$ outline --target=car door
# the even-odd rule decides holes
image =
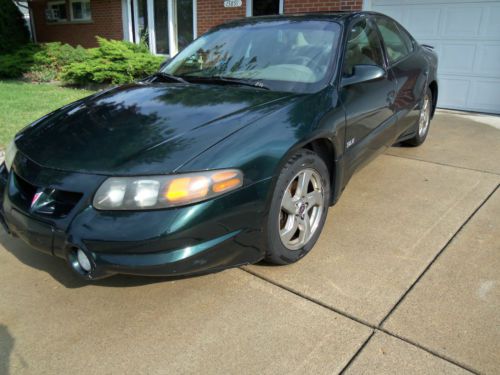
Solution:
[[[343,104],[346,115],[345,155],[349,166],[350,173],[377,153],[383,149],[394,140],[396,118],[393,106],[394,102],[395,86],[394,77],[386,71],[386,66],[381,42],[378,31],[369,19],[365,17],[353,22],[349,28],[344,53],[342,69],[342,78],[339,93],[339,97]],[[384,75],[376,79],[364,81],[352,84],[346,84],[351,78],[356,76],[356,69],[357,65],[374,65],[384,70]]]
[[[384,16],[375,16],[374,21],[380,33],[386,53],[388,65],[388,73],[395,77],[396,89],[396,94],[394,104],[394,109],[398,119],[398,135],[405,133],[409,128],[417,122],[419,115],[420,102],[423,96],[426,85],[429,72],[428,69],[428,63],[422,55],[418,53],[418,45],[408,33],[398,24],[394,21]]]

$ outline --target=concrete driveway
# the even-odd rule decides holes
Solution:
[[[392,148],[358,173],[350,183],[340,201],[330,212],[323,234],[311,254],[297,264],[286,267],[255,265],[201,277],[176,280],[118,277],[87,285],[74,278],[63,261],[40,254],[0,231],[0,374],[89,374],[186,373],[317,374],[348,373],[399,374],[403,373],[498,374],[500,370],[500,132],[500,119],[440,111],[433,122],[427,143],[419,148]]]

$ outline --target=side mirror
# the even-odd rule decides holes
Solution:
[[[342,77],[341,84],[343,87],[359,83],[373,81],[382,78],[386,76],[385,70],[378,66],[372,65],[355,65],[353,68],[353,73],[350,77]]]
[[[164,68],[165,66],[169,64],[172,59],[173,58],[168,58],[160,64],[160,70]]]

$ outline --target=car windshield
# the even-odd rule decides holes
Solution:
[[[254,23],[235,24],[216,29],[199,38],[185,48],[163,68],[162,72],[189,80],[197,80],[209,82],[210,78],[226,78],[230,80],[240,80],[246,83],[255,83],[255,87],[264,87],[278,91],[305,92],[314,92],[324,87],[330,77],[331,66],[337,49],[341,25],[330,21],[260,20]]]

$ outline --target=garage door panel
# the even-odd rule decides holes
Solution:
[[[476,5],[469,6],[447,7],[444,13],[445,15],[442,25],[443,25],[443,29],[442,36],[455,38],[458,37],[474,37],[479,35],[480,22],[481,20],[482,9]]]
[[[478,75],[490,76],[495,77],[500,77],[500,43],[485,43],[479,46],[477,56],[476,63],[474,68],[474,72]]]
[[[422,38],[431,37],[438,34],[439,30],[441,14],[441,8],[428,6],[430,7],[412,6],[409,10],[405,25],[408,29],[412,35],[418,35]]]
[[[365,0],[364,4],[367,9],[381,12],[393,17],[409,30],[418,42],[432,45],[439,58],[438,76],[440,88],[438,107],[488,112],[500,114],[500,30],[500,0]]]
[[[497,108],[498,111],[500,111],[500,80],[477,80],[472,82],[472,88],[469,97],[468,104],[472,109],[480,111],[487,110],[491,108]]]
[[[498,40],[500,37],[500,5],[490,5],[485,7],[484,14],[484,21],[482,22],[482,26],[480,34],[484,37],[488,37],[493,38]]]
[[[467,100],[470,84],[470,80],[466,79],[449,78],[445,77],[440,77],[440,84],[439,101],[441,106],[448,108],[462,108],[466,106]]]
[[[474,60],[476,52],[476,45],[472,43],[461,43],[457,44],[445,44],[440,49],[440,56],[439,67],[440,73],[446,73],[465,74],[472,71],[474,66]]]
[[[437,3],[442,4],[455,5],[459,4],[480,3],[492,3],[499,2],[496,0],[445,0],[441,1],[431,0],[371,0],[371,9],[378,8],[378,6],[385,5],[398,6],[405,5],[403,6],[415,4],[428,5],[432,5]]]

